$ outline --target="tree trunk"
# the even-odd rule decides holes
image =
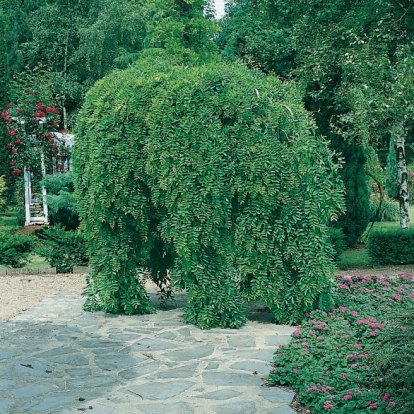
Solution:
[[[408,177],[406,165],[405,153],[405,149],[404,128],[401,122],[394,124],[392,133],[394,137],[396,157],[397,161],[398,180],[399,184],[399,196],[400,216],[400,220],[401,228],[405,229],[409,229],[409,224],[410,220],[409,215],[409,205],[408,182]]]

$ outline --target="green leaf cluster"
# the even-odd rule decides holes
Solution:
[[[59,224],[67,230],[74,230],[78,228],[79,224],[79,220],[76,197],[75,198],[74,190],[73,177],[71,172],[70,172],[53,175],[47,175],[41,182],[47,190],[47,200],[49,212],[49,220],[52,225]]]
[[[298,322],[304,310],[312,308],[333,274],[333,249],[327,227],[343,207],[342,185],[338,175],[338,167],[325,141],[315,135],[313,123],[300,102],[300,95],[295,86],[236,64],[217,63],[194,67],[183,64],[161,51],[153,50],[145,53],[132,68],[112,73],[90,90],[77,122],[77,143],[74,157],[75,179],[83,231],[88,243],[93,270],[88,281],[86,309],[128,313],[152,312],[144,290],[137,278],[137,268],[150,268],[155,279],[163,276],[169,268],[173,285],[188,289],[186,320],[203,328],[216,326],[237,328],[245,322],[244,300],[259,300],[269,307],[278,323]]]

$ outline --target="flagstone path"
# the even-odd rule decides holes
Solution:
[[[40,413],[61,414],[87,412],[94,414],[290,414],[296,413],[289,405],[295,395],[292,391],[276,387],[267,387],[264,381],[271,368],[272,355],[278,346],[289,342],[293,327],[275,325],[269,320],[270,315],[256,308],[250,309],[248,324],[240,330],[221,329],[203,330],[182,321],[185,297],[177,294],[177,306],[159,310],[157,294],[149,295],[159,311],[155,315],[119,316],[101,313],[87,313],[82,310],[83,299],[78,292],[60,292],[45,299],[37,305],[8,321],[0,323],[0,414]]]

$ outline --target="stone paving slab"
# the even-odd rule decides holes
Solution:
[[[238,330],[215,329],[204,331],[194,326],[184,324],[182,320],[185,298],[177,295],[178,307],[162,310],[153,315],[131,316],[108,315],[101,312],[87,313],[82,310],[83,298],[77,292],[60,292],[44,300],[34,307],[8,321],[0,323],[0,414],[40,413],[60,414],[86,412],[98,414],[216,414],[290,414],[296,412],[289,406],[295,394],[291,391],[275,387],[266,387],[264,381],[271,368],[272,355],[278,345],[287,343],[295,328],[271,324],[268,314],[253,309],[246,326]],[[150,295],[154,304],[159,308],[157,295]]]

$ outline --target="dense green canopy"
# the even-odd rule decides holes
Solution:
[[[257,299],[268,305],[278,322],[297,321],[304,310],[314,306],[333,274],[332,247],[327,234],[328,225],[342,207],[342,189],[335,164],[325,142],[315,135],[313,122],[303,108],[297,89],[292,85],[247,69],[239,64],[229,65],[220,62],[194,67],[173,62],[166,54],[152,50],[144,54],[137,64],[127,70],[114,72],[91,88],[78,120],[75,160],[76,178],[83,229],[88,239],[94,269],[88,280],[86,308],[128,314],[153,311],[137,278],[137,268],[150,268],[154,278],[163,277],[170,269],[173,283],[188,290],[186,320],[204,328],[214,326],[237,327],[244,323],[243,299]]]

